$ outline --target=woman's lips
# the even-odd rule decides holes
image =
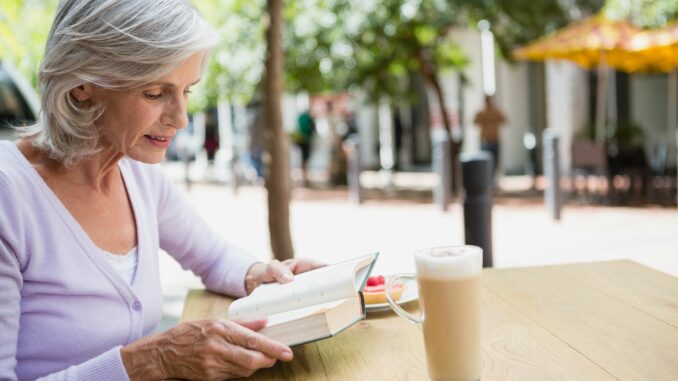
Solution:
[[[149,135],[144,135],[144,138],[151,144],[156,147],[161,148],[166,148],[170,145],[172,137],[155,136]]]

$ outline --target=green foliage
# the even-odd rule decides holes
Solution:
[[[609,142],[613,142],[620,146],[639,146],[643,144],[645,138],[643,129],[638,123],[630,121],[620,121],[615,125],[609,126],[606,132],[606,140]]]
[[[191,110],[206,108],[207,104],[214,105],[220,98],[245,103],[251,99],[261,79],[263,71],[265,50],[264,35],[264,24],[265,4],[264,0],[195,0],[194,3],[201,13],[215,28],[220,37],[220,44],[213,50],[202,81],[195,90],[189,106]]]
[[[51,22],[56,8],[56,0],[1,0],[0,5],[0,59],[12,63],[31,83],[37,90],[37,76]]]
[[[664,26],[678,17],[678,1],[674,0],[608,0],[605,7],[605,11],[610,17],[620,19],[629,19],[636,25],[645,28],[656,28]]]
[[[615,144],[621,147],[638,146],[643,144],[645,136],[643,128],[635,121],[622,120],[615,123],[611,123],[606,126],[604,136],[606,144]],[[591,141],[595,141],[595,125],[590,123],[587,127],[579,131],[575,136],[575,140]]]
[[[458,24],[457,6],[453,3],[437,0],[383,0],[378,2],[353,0],[295,0],[288,3],[288,17],[294,17],[293,22],[288,19],[284,44],[286,52],[286,71],[288,75],[288,87],[293,90],[303,90],[311,92],[340,91],[359,86],[374,100],[382,96],[402,97],[407,95],[406,81],[410,73],[421,70],[419,57],[422,53],[433,57],[436,65],[440,68],[461,68],[467,61],[460,48],[452,42],[448,35],[449,28]]]
[[[448,69],[458,70],[469,62],[463,52],[450,36],[456,27],[475,27],[479,20],[489,20],[500,51],[505,54],[516,46],[528,42],[565,25],[573,20],[593,13],[602,7],[603,0],[382,0],[377,2],[360,0],[290,0],[288,4],[285,45],[288,86],[292,89],[312,92],[344,90],[357,85],[366,91],[372,100],[384,95],[396,97],[405,96],[404,89],[409,73],[422,71],[422,62],[429,62],[435,71]]]

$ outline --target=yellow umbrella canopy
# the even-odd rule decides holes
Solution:
[[[669,72],[678,67],[678,22],[664,28],[655,30],[647,30],[637,33],[623,44],[623,51],[618,51],[614,53],[617,57],[615,59],[618,68],[628,72]]]
[[[604,63],[615,67],[617,56],[613,52],[622,51],[624,46],[631,37],[641,31],[626,20],[612,20],[600,13],[565,27],[528,45],[519,48],[513,51],[514,58],[521,60],[529,60],[542,61],[548,59],[564,59],[572,61],[585,68],[592,68]]]

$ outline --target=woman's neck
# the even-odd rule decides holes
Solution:
[[[125,156],[112,148],[104,148],[96,154],[87,158],[80,160],[71,166],[65,167],[62,162],[50,158],[47,153],[34,147],[28,139],[20,139],[15,143],[26,158],[45,179],[55,176],[61,182],[67,182],[75,186],[84,187],[91,191],[107,193],[110,188],[119,181],[120,173],[117,164]]]

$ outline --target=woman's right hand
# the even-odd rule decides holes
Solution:
[[[205,320],[183,323],[163,333],[146,337],[121,348],[121,357],[131,381],[173,378],[211,380],[220,380],[239,377],[247,377],[253,374],[256,370],[273,366],[277,360],[290,361],[293,356],[291,349],[256,332],[266,326],[266,319],[258,319],[237,322],[225,320]]]

